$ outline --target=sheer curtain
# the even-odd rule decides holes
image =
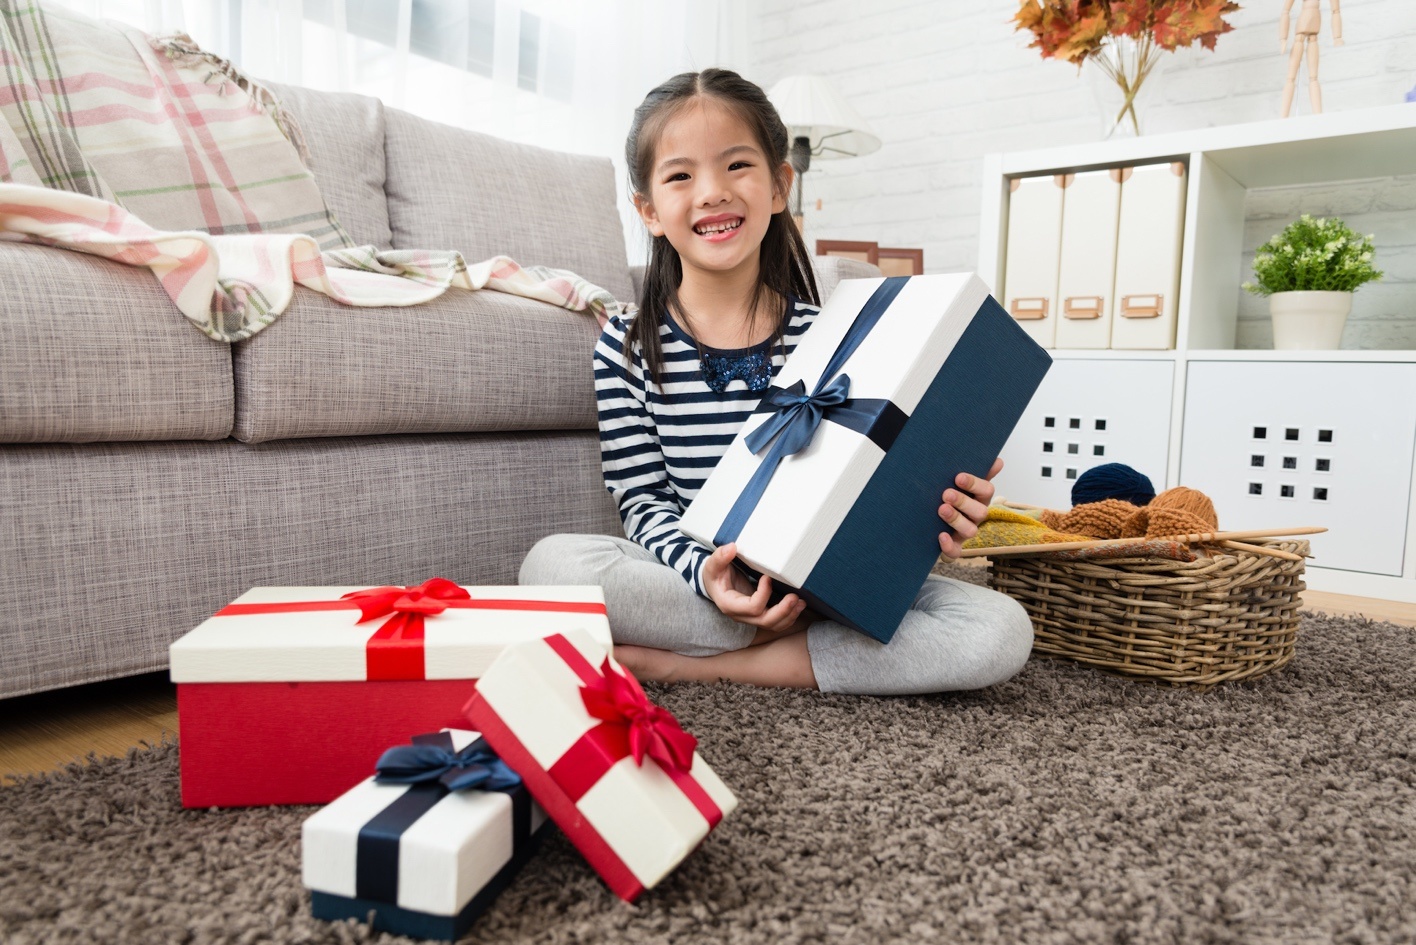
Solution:
[[[121,21],[155,34],[179,29],[255,78],[379,97],[384,103],[436,121],[559,150],[611,157],[616,164],[622,218],[632,263],[643,258],[645,242],[626,195],[622,150],[632,111],[649,89],[675,73],[718,65],[746,72],[744,29],[747,0],[291,0],[50,0],[88,15]]]

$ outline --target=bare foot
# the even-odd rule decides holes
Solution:
[[[614,650],[614,659],[628,669],[639,680],[666,683],[676,680],[679,656],[667,650],[633,645],[615,645]]]

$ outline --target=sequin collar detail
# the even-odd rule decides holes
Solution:
[[[708,387],[716,393],[722,394],[733,380],[742,379],[750,391],[757,392],[765,391],[770,385],[772,377],[772,360],[769,347],[764,346],[756,349],[750,349],[743,353],[712,353],[705,351],[701,358],[704,380]]]

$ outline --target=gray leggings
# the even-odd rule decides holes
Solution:
[[[1025,664],[1033,644],[1033,630],[1023,607],[1003,593],[931,574],[889,645],[829,620],[815,621],[807,631],[808,653],[821,691],[878,695],[902,695],[983,688],[1010,678]],[[632,540],[606,535],[562,534],[545,537],[530,550],[520,569],[519,582],[524,585],[602,585],[615,642],[664,649],[691,656],[708,656],[749,646],[756,630],[723,615],[713,603],[697,595],[679,573]]]

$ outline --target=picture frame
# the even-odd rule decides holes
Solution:
[[[907,276],[924,274],[923,248],[878,247],[876,264],[885,276]]]
[[[878,244],[867,241],[818,240],[816,242],[816,256],[835,256],[855,259],[869,263],[873,265],[878,265]]]

